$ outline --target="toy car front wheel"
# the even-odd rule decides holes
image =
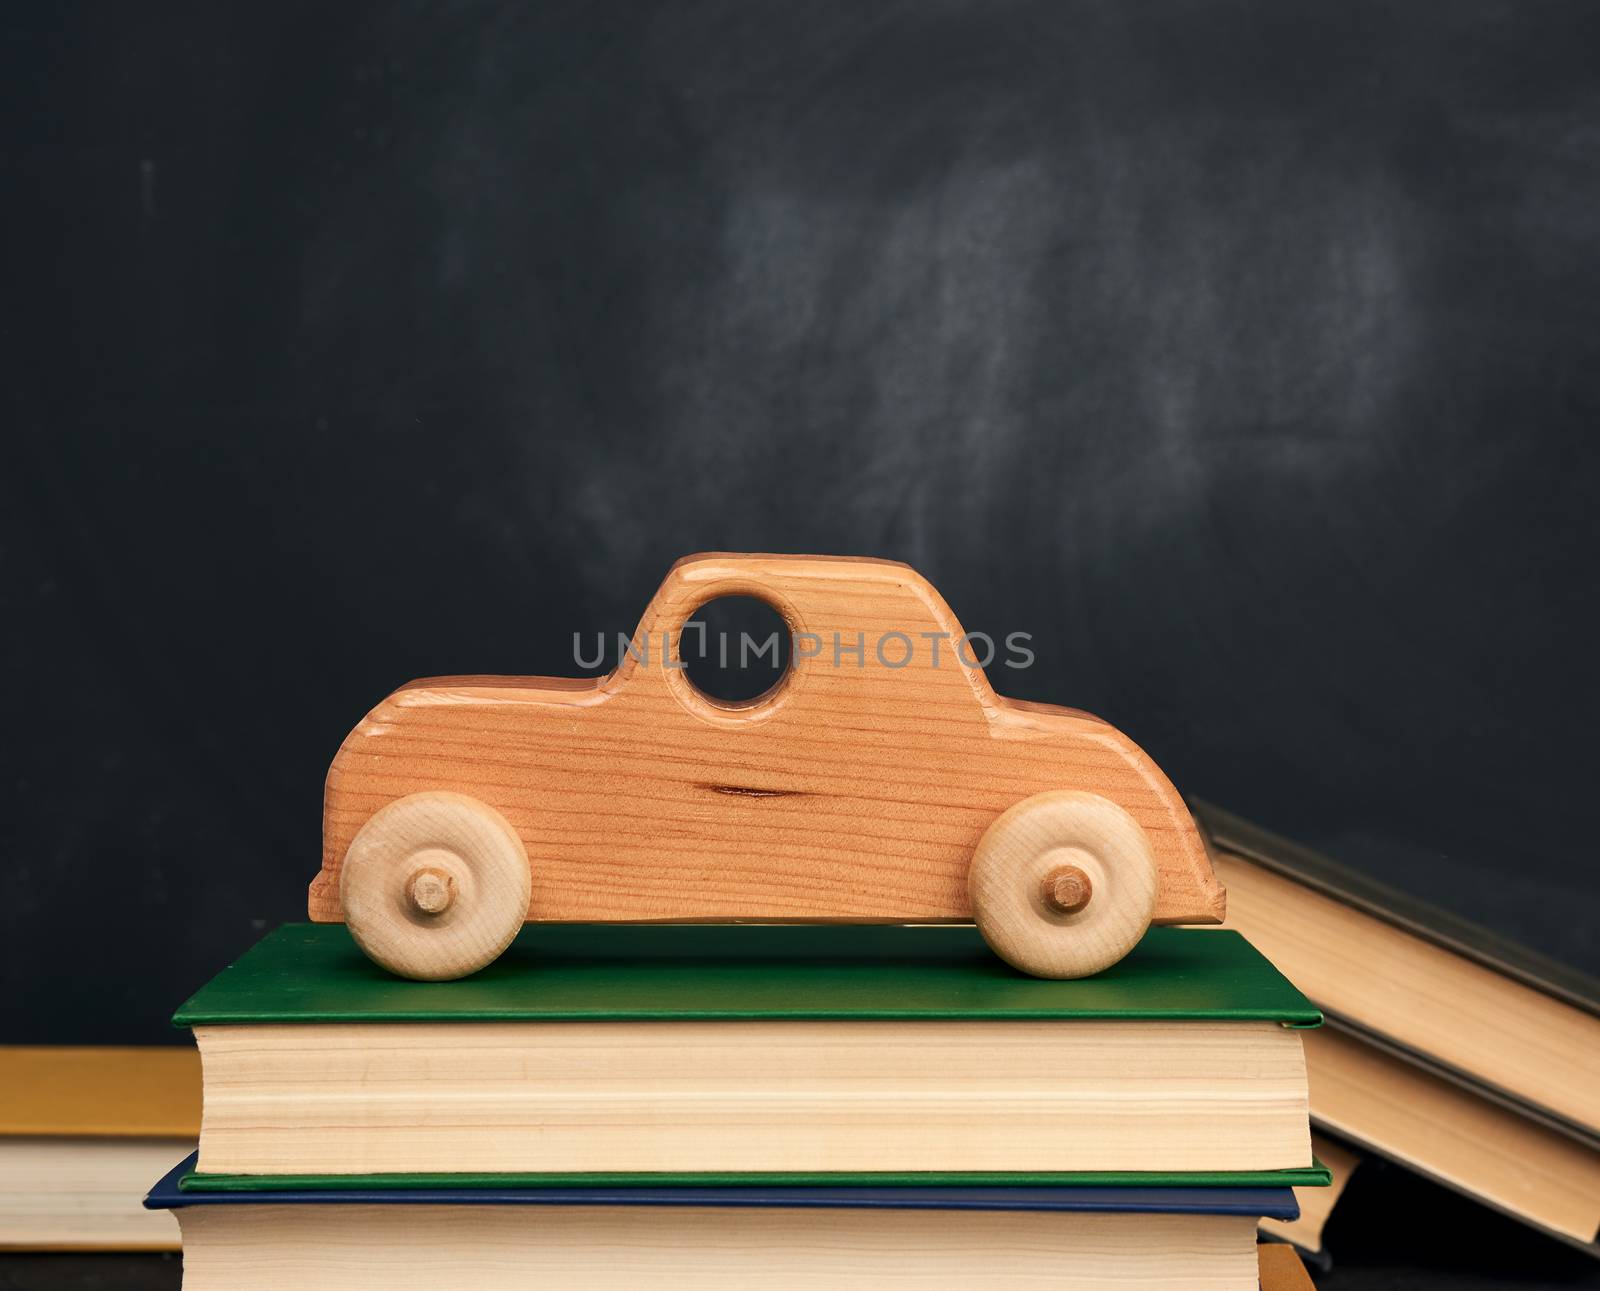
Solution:
[[[1144,829],[1122,808],[1104,797],[1078,791],[1049,791],[1021,801],[1002,814],[983,835],[973,856],[968,883],[975,922],[994,953],[1021,971],[1045,978],[1078,978],[1098,972],[1122,959],[1147,931],[1156,903],[1160,874]]]
[[[396,800],[374,813],[353,839],[340,866],[340,890],[345,919],[355,940],[371,959],[397,975],[422,980],[447,980],[469,975],[496,959],[516,935],[527,915],[531,883],[528,857],[518,834],[497,811],[475,798],[452,792],[424,792]]]

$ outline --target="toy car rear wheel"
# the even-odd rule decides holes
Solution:
[[[466,976],[495,960],[511,942],[527,916],[531,883],[528,857],[519,836],[499,812],[477,799],[453,792],[424,792],[396,800],[374,813],[353,839],[340,866],[340,890],[345,919],[355,940],[370,958],[396,975],[423,980],[447,980]]]
[[[1100,972],[1125,956],[1147,931],[1156,902],[1160,876],[1151,845],[1140,825],[1120,806],[1098,795],[1075,791],[1050,791],[1022,800],[1001,815],[984,834],[974,854],[967,882],[976,924],[995,954],[1023,972],[1046,978],[1077,978]]]

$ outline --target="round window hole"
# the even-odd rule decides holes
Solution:
[[[781,683],[789,668],[792,642],[788,625],[775,608],[758,598],[747,596],[725,596],[711,600],[689,617],[680,635],[678,657],[690,682],[707,698],[731,706],[754,704]]]

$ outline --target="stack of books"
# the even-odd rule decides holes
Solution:
[[[193,1029],[204,1067],[200,1150],[159,1184],[147,1204],[173,1210],[181,1224],[188,1291],[276,1289],[292,1282],[349,1291],[469,1288],[1026,1287],[1239,1291],[1305,1285],[1279,1256],[1258,1264],[1257,1222],[1295,1216],[1294,1188],[1327,1182],[1311,1151],[1303,1035],[1320,1013],[1237,933],[1158,928],[1112,970],[1078,982],[1031,979],[1000,963],[971,927],[529,925],[503,958],[472,978],[447,984],[397,980],[368,962],[341,925],[290,925],[271,934],[181,1007],[175,1021]]]
[[[168,1251],[178,1249],[179,1231],[171,1216],[141,1208],[138,1200],[151,1178],[194,1147],[199,1127],[200,1093],[199,1065],[193,1049],[97,1046],[0,1046],[0,1251]]]
[[[1212,807],[1196,803],[1196,814],[1212,838],[1215,866],[1229,893],[1227,926],[1241,932],[1279,964],[1328,1016],[1329,1025],[1306,1038],[1312,1121],[1325,1137],[1314,1150],[1333,1170],[1335,1187],[1302,1199],[1303,1221],[1276,1231],[1315,1252],[1322,1247],[1322,1227],[1363,1152],[1387,1158],[1600,1258],[1600,983]]]

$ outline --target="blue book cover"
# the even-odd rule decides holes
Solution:
[[[159,1181],[143,1202],[148,1209],[171,1209],[201,1205],[317,1204],[659,1206],[1113,1212],[1242,1215],[1292,1220],[1300,1213],[1290,1188],[1163,1187],[613,1187],[541,1187],[213,1191],[179,1188],[179,1181],[194,1168],[196,1156],[192,1153]]]

